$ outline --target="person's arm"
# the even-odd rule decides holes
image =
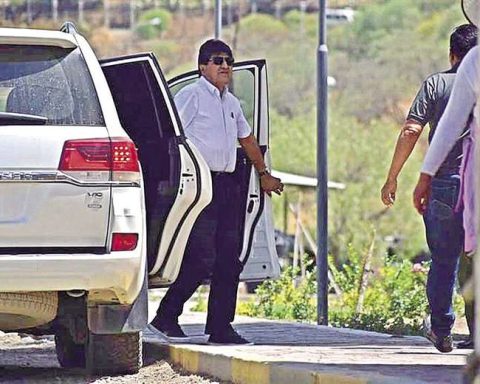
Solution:
[[[251,134],[244,138],[240,138],[238,139],[247,156],[252,163],[259,175],[262,189],[269,194],[272,192],[276,192],[279,196],[283,190],[283,184],[280,179],[272,176],[269,172],[265,164],[261,150],[253,134]]]
[[[398,137],[390,168],[384,185],[381,191],[381,199],[386,206],[392,206],[395,200],[397,187],[397,178],[400,173],[403,166],[409,157],[422,131],[424,126],[414,120],[411,119],[406,121]]]
[[[479,80],[475,74],[478,50],[472,49],[462,62],[458,70],[450,98],[444,113],[438,124],[434,137],[429,148],[422,167],[419,179],[413,193],[413,203],[417,211],[421,214],[425,212],[428,202],[430,191],[431,180],[458,139],[461,135],[468,121],[470,115],[476,102],[475,82]]]

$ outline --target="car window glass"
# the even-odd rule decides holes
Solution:
[[[5,112],[42,116],[47,118],[47,125],[105,125],[94,86],[85,62],[78,48],[74,49],[66,49],[58,47],[14,45],[0,45],[0,111]]]
[[[254,85],[254,75],[249,69],[244,69],[235,71],[233,76],[232,83],[230,86],[232,92],[240,101],[242,109],[247,120],[250,126],[253,128],[254,120],[254,104],[255,100]]]

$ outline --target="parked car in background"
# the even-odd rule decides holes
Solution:
[[[171,94],[198,76],[194,71],[166,83],[157,59],[150,53],[113,58],[99,62],[87,41],[79,35],[70,22],[59,31],[48,31],[0,28],[0,330],[54,335],[58,359],[62,367],[85,367],[95,373],[136,373],[142,364],[141,333],[147,322],[147,288],[169,286],[177,277],[188,237],[197,217],[211,199],[211,182],[209,169],[197,150],[184,135]],[[244,217],[244,237],[241,259],[245,266],[242,280],[259,280],[278,276],[279,268],[275,247],[270,199],[261,191],[257,175],[243,152],[239,149],[236,175],[243,186],[243,200],[237,204]],[[265,61],[261,60],[235,64],[233,88],[244,104],[244,108],[264,153],[268,158],[268,105]]]

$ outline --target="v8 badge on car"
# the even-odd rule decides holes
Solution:
[[[104,196],[102,192],[87,192],[85,202],[88,208],[96,209],[100,209],[102,208],[103,198]]]

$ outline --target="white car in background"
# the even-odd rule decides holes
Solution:
[[[186,139],[171,94],[198,77],[197,71],[182,75],[167,83],[153,54],[141,54],[98,61],[87,41],[78,34],[71,23],[66,23],[60,31],[48,31],[0,28],[0,330],[54,335],[59,362],[64,367],[85,367],[95,373],[115,373],[136,372],[142,365],[141,332],[147,324],[147,288],[168,286],[177,276],[191,229],[201,211],[211,200],[211,181],[208,167],[195,147]],[[270,200],[261,190],[253,167],[239,147],[236,175],[243,186],[243,200],[235,203],[244,214],[244,240],[240,257],[245,265],[242,281],[257,281],[278,276],[279,266],[276,253]],[[263,60],[235,64],[232,89],[242,101],[246,115],[268,160],[268,113],[266,67]]]

